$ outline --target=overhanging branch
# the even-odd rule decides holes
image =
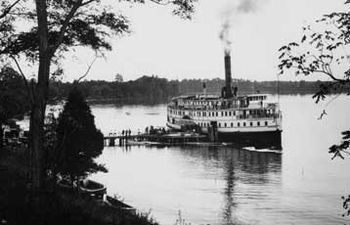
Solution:
[[[21,0],[16,0],[16,1],[6,8],[4,10],[0,15],[0,19],[2,19],[8,15],[14,6],[18,4]]]
[[[167,1],[163,2],[162,0],[148,0],[150,1],[157,4],[163,5],[167,5],[171,3],[173,1]]]
[[[74,16],[74,15],[77,11],[82,5],[83,0],[78,0],[73,6],[68,14],[65,19],[61,27],[56,44],[50,49],[51,55],[55,54],[54,53],[61,44],[63,41],[64,35],[71,20]]]
[[[96,1],[97,0],[87,0],[89,1],[82,2],[81,5],[82,6],[84,6]]]
[[[13,55],[10,55],[10,59],[11,57],[14,61],[16,65],[16,66],[18,69],[21,76],[24,81],[27,91],[31,104],[35,103],[34,102],[34,99],[33,94],[29,85],[28,81],[21,68],[18,61],[17,60]]]
[[[97,59],[97,56],[96,56],[89,66],[88,67],[88,68],[84,75],[83,75],[76,80],[76,83],[78,83],[84,78],[87,76],[92,66]]]

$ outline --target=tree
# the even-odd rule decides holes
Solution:
[[[123,82],[123,76],[121,74],[117,73],[115,76],[115,80],[114,78],[115,82],[119,83]]]
[[[94,117],[91,113],[91,110],[82,94],[75,86],[70,93],[67,101],[62,112],[59,117],[56,131],[57,139],[56,146],[54,154],[55,158],[55,173],[65,176],[65,175],[70,177],[71,181],[86,177],[88,174],[100,171],[106,172],[106,169],[101,165],[98,164],[93,160],[102,153],[103,147],[103,134],[95,127]]]
[[[281,54],[279,67],[281,75],[287,70],[293,69],[297,75],[300,74],[307,76],[314,74],[325,76],[329,78],[331,82],[325,83],[321,83],[317,91],[312,98],[316,98],[316,103],[327,98],[325,97],[340,90],[350,95],[350,66],[349,68],[350,56],[346,52],[346,48],[348,48],[350,43],[350,12],[335,12],[323,16],[320,20],[316,21],[320,28],[314,31],[311,26],[303,27],[304,33],[299,43],[293,42],[281,47],[279,51]],[[332,158],[339,157],[344,159],[344,154],[350,155],[350,129],[342,132],[343,137],[340,144],[334,144],[329,149],[329,153],[333,155]],[[350,215],[350,194],[347,198],[343,197],[344,202],[342,207],[347,211],[343,216]],[[326,113],[324,110],[320,117],[321,119]],[[345,5],[350,4],[350,0],[346,0]]]
[[[309,26],[303,28],[304,33],[301,39],[300,43],[293,42],[281,47],[279,50],[281,52],[279,68],[282,75],[287,70],[293,69],[297,75],[302,74],[306,76],[313,74],[322,75],[331,79],[331,82],[321,83],[317,91],[312,98],[316,98],[316,103],[326,98],[326,96],[341,90],[349,95],[350,93],[350,69],[349,64],[350,56],[346,53],[345,48],[349,46],[350,42],[350,13],[342,13],[333,13],[324,16],[317,22],[323,25],[321,30],[315,31]],[[343,131],[344,138],[341,144],[331,146],[329,152],[333,154],[333,157],[339,157],[343,158],[343,153],[349,150],[350,131]],[[345,69],[337,73],[333,72],[335,67],[339,71],[343,65]],[[350,4],[349,0],[344,4]]]
[[[25,89],[24,83],[20,75],[14,70],[10,67],[3,67],[0,72],[0,150],[3,145],[3,125],[7,123],[9,119],[16,117],[22,117],[24,113],[28,111],[29,109],[28,99],[26,94]]]
[[[11,4],[6,0],[1,6],[4,17],[0,17],[5,27],[4,29],[0,28],[1,35],[6,38],[1,43],[0,52],[0,56],[10,56],[16,63],[19,68],[17,60],[19,56],[24,56],[30,61],[38,63],[37,83],[34,89],[30,94],[31,102],[30,137],[30,146],[32,153],[33,162],[32,175],[33,187],[38,190],[42,185],[43,176],[42,159],[44,132],[43,128],[49,89],[49,81],[52,63],[58,63],[64,52],[68,51],[77,46],[81,46],[90,48],[97,52],[101,52],[107,50],[112,50],[108,38],[129,31],[129,21],[122,15],[116,15],[108,5],[103,5],[103,0],[50,0],[48,1],[36,0],[33,8],[30,1],[22,0],[17,0]],[[173,13],[182,17],[189,19],[194,10],[194,0],[123,0],[127,2],[143,4],[150,2],[162,5],[170,5],[174,6]],[[26,27],[23,31],[17,32],[12,25],[21,19],[27,19],[26,24],[33,25],[31,28]],[[17,4],[19,2],[24,4]]]

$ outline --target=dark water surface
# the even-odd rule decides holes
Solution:
[[[109,171],[105,174],[95,174],[93,178],[106,184],[110,195],[116,194],[122,196],[126,202],[144,211],[152,210],[153,217],[162,224],[175,224],[180,209],[183,219],[194,224],[339,224],[343,224],[350,221],[342,218],[341,196],[350,193],[350,159],[343,160],[339,159],[333,160],[327,152],[330,145],[339,142],[341,131],[350,128],[350,97],[335,98],[330,104],[315,105],[310,96],[281,96],[280,101],[283,113],[282,154],[267,152],[257,152],[225,147],[143,147],[106,147],[98,160],[106,165]],[[148,106],[134,106],[116,107],[112,105],[95,105],[92,109],[98,127],[106,134],[130,128],[134,132],[142,130],[148,125],[164,126],[166,121],[166,105]],[[329,114],[321,120],[317,120],[324,108]]]

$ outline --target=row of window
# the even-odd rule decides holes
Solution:
[[[237,127],[241,127],[241,124],[244,128],[245,127],[248,125],[252,127],[253,125],[254,127],[254,123],[252,122],[247,123],[245,122],[237,122]],[[234,123],[220,123],[219,121],[218,126],[219,127],[228,127],[230,124],[230,127],[234,127]],[[209,127],[209,123],[203,122],[202,122],[198,124],[202,127]],[[262,122],[261,124],[259,120],[257,123],[256,121],[256,126],[261,126]],[[268,126],[268,122],[266,120],[264,123],[264,126]]]
[[[252,101],[263,100],[267,99],[266,98],[266,96],[250,96],[249,95],[248,100]]]
[[[177,103],[179,104],[189,106],[193,105],[196,106],[211,106],[230,105],[236,105],[239,103],[249,101],[262,101],[266,99],[266,96],[250,96],[246,98],[242,98],[232,101],[226,101],[204,100],[182,100]]]
[[[188,106],[188,105],[192,106],[190,105],[199,106],[219,106],[225,104],[230,104],[230,105],[238,103],[235,101],[223,101],[225,102],[219,101],[184,101],[182,102],[183,104]]]
[[[266,110],[251,110],[233,111],[221,111],[220,113],[221,117],[234,116],[239,115],[237,114],[250,115],[255,115],[259,116],[264,115],[270,115],[274,114],[274,110],[272,109],[268,110],[264,109]],[[190,116],[194,116],[192,115],[195,114],[199,117],[203,116],[204,117],[217,117],[219,116],[219,112],[205,112],[207,111],[200,112],[200,111],[195,113],[189,112]],[[174,113],[176,115],[185,115],[185,111],[170,110],[170,114]]]

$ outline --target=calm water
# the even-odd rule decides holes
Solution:
[[[95,174],[93,178],[106,184],[109,194],[118,194],[128,203],[143,211],[152,210],[153,217],[162,224],[175,224],[180,209],[183,219],[194,224],[343,224],[350,221],[342,219],[341,195],[350,193],[350,159],[344,160],[339,159],[333,160],[327,152],[330,145],[339,142],[341,131],[350,127],[350,97],[337,98],[329,104],[315,105],[310,96],[281,96],[280,101],[283,113],[282,154],[257,152],[223,147],[169,147],[165,148],[147,147],[106,147],[98,160],[106,165],[109,170],[107,174]],[[142,130],[149,125],[165,126],[166,106],[130,106],[118,107],[111,105],[98,105],[92,107],[98,127],[106,134],[130,128],[134,131]],[[325,107],[328,115],[321,120],[317,119]]]

